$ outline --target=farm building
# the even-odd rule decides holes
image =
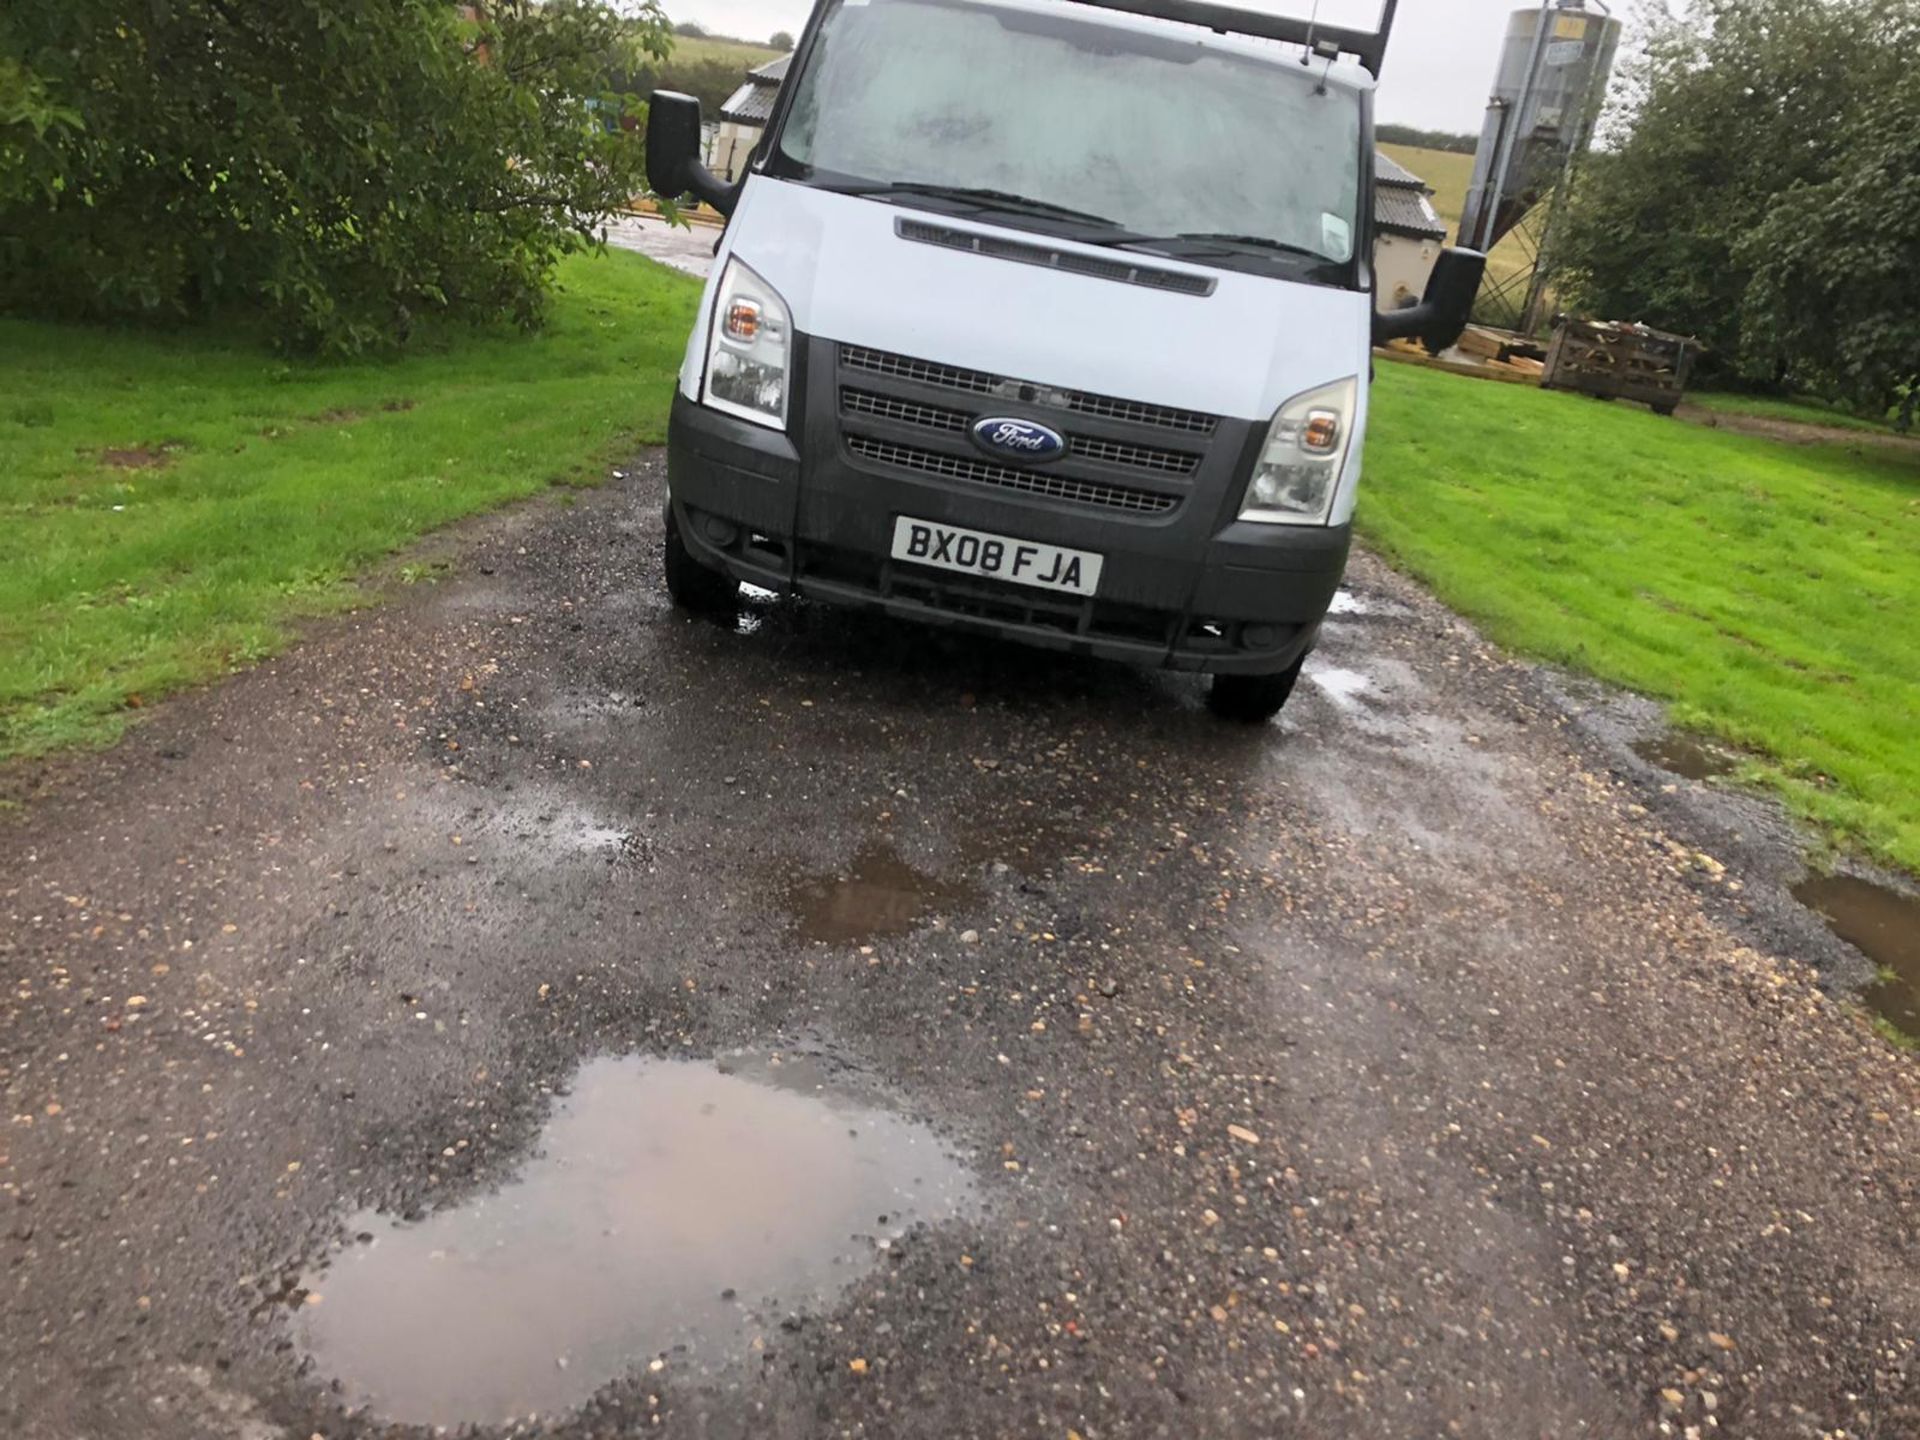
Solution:
[[[732,181],[742,172],[772,113],[774,103],[792,57],[788,53],[750,71],[745,82],[722,106],[719,123],[710,139],[707,157],[708,168],[726,180]]]
[[[1438,216],[1429,199],[1433,191],[1425,182],[1383,153],[1375,153],[1375,263],[1378,309],[1391,310],[1418,303],[1448,235],[1448,227]]]

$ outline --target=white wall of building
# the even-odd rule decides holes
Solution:
[[[706,158],[707,167],[715,174],[728,181],[736,179],[745,167],[765,127],[724,120],[714,130]]]
[[[1417,303],[1424,295],[1428,279],[1437,262],[1442,246],[1439,239],[1420,240],[1400,235],[1382,233],[1376,237],[1374,263],[1377,280],[1377,308],[1383,312],[1401,308],[1410,303]]]

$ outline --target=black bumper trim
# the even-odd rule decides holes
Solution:
[[[668,465],[675,517],[688,548],[701,562],[751,584],[923,623],[1008,638],[1031,645],[1176,670],[1254,674],[1284,671],[1311,648],[1345,567],[1351,536],[1346,528],[1284,530],[1234,523],[1211,535],[1080,513],[1014,496],[982,496],[976,488],[873,473],[852,461],[836,443],[796,444],[785,434],[714,412],[676,395],[671,420]],[[892,517],[901,513],[1096,551],[1108,556],[1106,594],[1087,600],[903,564],[889,558]]]

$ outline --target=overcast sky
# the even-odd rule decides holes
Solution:
[[[1378,120],[1478,134],[1509,14],[1525,0],[1402,0],[1377,102]],[[674,21],[693,20],[713,31],[762,41],[779,29],[798,34],[811,7],[808,0],[665,0],[665,7]],[[1321,17],[1337,23],[1372,21],[1379,14],[1379,0],[1321,0]],[[1314,0],[1242,0],[1246,7],[1305,16]],[[1615,4],[1615,13],[1626,13],[1627,5]]]

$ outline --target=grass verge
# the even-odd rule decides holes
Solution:
[[[1920,686],[1920,447],[1790,445],[1662,420],[1633,407],[1381,363],[1359,524],[1367,539],[1501,643],[1670,701],[1674,720],[1767,757],[1751,768],[1801,815],[1871,855],[1920,873],[1920,746],[1913,742]]]
[[[134,333],[0,318],[0,759],[115,738],[138,704],[265,656],[286,642],[290,621],[364,600],[353,578],[427,530],[561,483],[595,480],[610,459],[663,438],[674,376],[700,288],[697,282],[632,255],[574,256],[561,266],[550,324],[537,335],[461,333],[398,358],[346,364],[286,363],[231,335]]]

